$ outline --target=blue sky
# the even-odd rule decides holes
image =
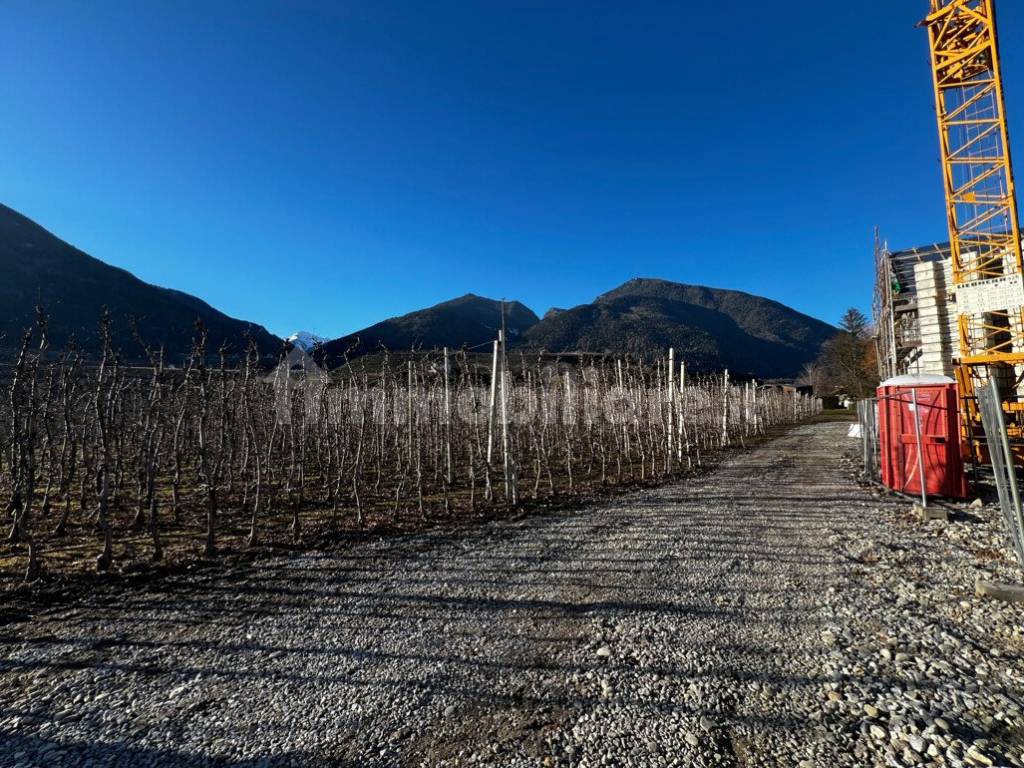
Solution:
[[[850,3],[790,0],[784,13],[770,3],[450,2],[142,2],[5,0],[0,6],[1,200],[87,252],[155,283],[191,292],[229,313],[285,334],[300,328],[332,337],[464,293],[520,299],[537,311],[584,302],[636,275],[753,291],[833,322],[847,305],[870,306],[872,228],[877,224],[894,248],[946,238],[925,32],[914,28],[928,2]],[[1024,53],[1014,44],[1024,31],[1024,6],[1003,1],[999,9],[1010,125],[1024,131]]]

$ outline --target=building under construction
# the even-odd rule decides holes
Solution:
[[[945,243],[892,251],[882,242],[875,247],[875,281],[873,303],[873,315],[879,374],[882,380],[905,374],[937,374],[954,378],[957,374],[957,362],[962,356],[961,319],[964,308],[958,307],[950,245]],[[1017,402],[1024,402],[1024,368],[1013,356],[1022,348],[1015,343],[1021,335],[1022,318],[1018,303],[1016,312],[989,315],[986,321],[991,328],[988,339],[992,349],[1007,360],[999,359],[987,372],[997,378],[1006,397]],[[993,333],[1000,318],[1005,320],[1002,334]],[[998,297],[1002,302],[1013,306],[1019,299]]]
[[[954,377],[954,359],[958,354],[958,334],[949,243],[937,244],[892,252],[884,244],[878,243],[875,250],[876,273],[873,308],[879,374],[882,380],[905,374],[936,374]]]

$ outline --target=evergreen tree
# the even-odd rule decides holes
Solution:
[[[865,315],[857,308],[849,308],[843,315],[839,322],[840,332],[823,346],[821,361],[832,379],[843,392],[857,398],[870,397],[878,383],[877,367],[870,323]]]

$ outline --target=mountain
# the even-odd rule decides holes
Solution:
[[[638,278],[602,295],[592,303],[568,309],[550,309],[540,321],[532,311],[518,302],[505,303],[510,347],[553,352],[589,352],[632,355],[650,359],[664,354],[672,346],[693,371],[716,371],[724,368],[765,378],[793,378],[804,364],[816,358],[823,343],[837,332],[833,327],[772,300],[737,291]],[[323,349],[328,367],[339,366],[347,352],[350,359],[386,348],[391,351],[486,345],[496,337],[500,322],[500,302],[470,294],[432,307],[378,323],[366,329],[326,343]]]
[[[319,345],[324,344],[327,340],[317,335],[304,331],[299,331],[289,336],[286,341],[304,352],[309,352]]]
[[[817,356],[822,344],[837,332],[832,326],[771,300],[743,292],[676,283],[663,280],[636,278],[598,297],[593,303],[547,314],[545,318],[527,331],[520,343],[530,347],[552,351],[576,351],[626,353],[650,358],[663,354],[671,345],[693,370],[718,370],[725,368],[764,377],[791,377]]]
[[[378,351],[383,347],[393,351],[407,351],[415,347],[426,349],[471,347],[488,343],[497,337],[497,331],[501,326],[501,302],[470,294],[398,317],[389,319],[359,331],[328,342],[322,348],[328,367],[340,365],[346,354],[351,358]],[[505,323],[511,345],[539,321],[534,312],[518,301],[505,302]]]
[[[178,365],[190,350],[195,321],[200,318],[208,330],[208,348],[213,355],[225,341],[235,355],[245,351],[249,335],[256,340],[261,354],[277,354],[282,342],[261,326],[228,317],[200,299],[180,291],[149,285],[126,271],[103,262],[66,243],[36,223],[0,203],[0,343],[0,351],[18,347],[23,331],[34,324],[37,304],[47,312],[51,349],[61,350],[72,337],[87,356],[94,357],[100,352],[98,325],[104,306],[111,312],[113,344],[127,361],[143,361],[144,354],[130,326],[133,318],[143,339],[153,348],[164,346],[166,362]]]
[[[521,302],[505,302],[505,321],[511,347],[552,352],[593,352],[654,358],[673,346],[693,371],[729,369],[762,377],[791,377],[817,356],[822,344],[836,332],[836,328],[769,299],[737,291],[637,278],[578,307],[549,310],[542,320]],[[145,283],[124,270],[105,264],[63,241],[14,210],[0,206],[0,353],[16,348],[25,329],[33,325],[37,303],[48,313],[51,348],[58,351],[72,339],[92,358],[99,353],[98,321],[105,306],[112,313],[114,345],[128,361],[143,361],[143,351],[133,335],[132,321],[151,348],[164,347],[168,363],[180,364],[190,350],[195,320],[200,319],[208,329],[211,356],[225,342],[236,357],[246,349],[248,337],[255,339],[263,356],[276,356],[283,342],[258,325],[228,317],[194,296]],[[307,332],[294,333],[287,341],[307,352],[317,346],[328,367],[385,348],[394,351],[485,346],[495,338],[501,325],[501,302],[469,294],[431,307],[380,322],[361,331],[326,342]]]

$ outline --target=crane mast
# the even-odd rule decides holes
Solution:
[[[963,403],[964,436],[974,454],[983,459],[982,427],[974,391],[993,377],[999,384],[1008,425],[1018,438],[1022,437],[1024,406],[1021,384],[1024,369],[1024,270],[997,40],[994,0],[931,0],[931,11],[924,21],[929,37],[950,243],[959,340],[957,378]]]

